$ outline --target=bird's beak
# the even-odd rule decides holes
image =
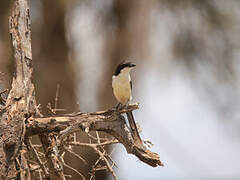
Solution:
[[[135,64],[131,63],[130,66],[132,68],[136,66]]]

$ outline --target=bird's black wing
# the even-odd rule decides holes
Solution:
[[[130,85],[132,91],[132,81],[130,79]]]

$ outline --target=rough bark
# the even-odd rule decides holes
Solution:
[[[11,37],[16,68],[15,74],[12,80],[12,86],[7,99],[5,107],[2,111],[2,115],[0,127],[0,168],[0,175],[1,179],[8,178],[12,178],[16,177],[17,172],[16,168],[15,159],[18,158],[19,154],[25,135],[25,120],[31,116],[35,114],[36,103],[35,99],[34,90],[34,86],[32,82],[32,74],[33,70],[32,65],[31,37],[29,8],[26,0],[16,0],[13,8],[12,13],[9,19],[9,29]]]

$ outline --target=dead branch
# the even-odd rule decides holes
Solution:
[[[33,73],[32,64],[31,37],[30,24],[30,19],[29,8],[26,0],[16,0],[14,4],[12,12],[9,18],[9,28],[14,54],[15,63],[16,67],[16,71],[12,81],[12,86],[5,104],[4,112],[1,117],[0,128],[0,175],[1,179],[10,178],[10,179],[16,177],[17,172],[14,159],[19,157],[19,152],[23,143],[25,135],[25,120],[29,117],[35,114],[36,109],[35,108],[36,103],[34,93],[34,86],[32,82],[32,71]]]
[[[28,147],[33,153],[35,157],[35,158],[37,161],[37,162],[40,166],[46,178],[49,178],[50,177],[49,172],[48,173],[46,166],[45,168],[44,164],[39,156],[38,152],[37,151],[33,145],[32,144],[29,138],[27,138],[26,143]]]
[[[56,139],[54,134],[52,133],[48,133],[50,134],[46,134],[40,135],[41,143],[42,143],[45,154],[45,155],[50,173],[49,173],[52,178],[54,179],[58,179],[65,180],[65,177],[63,171],[63,164],[61,160],[58,148],[58,146],[56,146]]]
[[[88,132],[89,131],[102,131],[107,133],[111,135],[116,138],[119,142],[123,144],[128,153],[133,154],[139,158],[142,161],[149,165],[154,167],[159,166],[163,166],[163,165],[159,158],[158,154],[152,152],[147,149],[144,145],[134,141],[124,118],[121,114],[131,111],[138,108],[138,104],[132,104],[119,111],[113,109],[105,111],[101,111],[93,113],[79,113],[75,115],[58,117],[34,118],[29,118],[26,124],[27,129],[26,135],[29,136],[41,133],[59,132],[58,141],[61,142],[68,136],[73,133],[80,130]]]

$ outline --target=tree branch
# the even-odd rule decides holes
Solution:
[[[25,135],[25,119],[34,114],[35,110],[36,104],[34,93],[34,86],[32,82],[32,71],[33,73],[32,64],[31,37],[29,8],[26,0],[15,0],[13,8],[10,18],[9,16],[9,29],[12,42],[15,63],[16,67],[16,71],[12,81],[12,87],[9,93],[2,116],[0,124],[0,179],[9,178],[15,178],[17,173],[14,159],[19,156],[19,151],[21,148]]]
[[[159,158],[159,155],[148,150],[144,145],[134,141],[130,132],[127,126],[125,119],[121,114],[131,111],[138,108],[138,104],[132,104],[119,111],[113,110],[113,109],[105,111],[101,111],[93,113],[80,113],[74,114],[58,117],[34,118],[28,119],[26,126],[27,128],[26,135],[29,136],[41,133],[59,132],[59,136],[57,137],[58,143],[63,141],[66,137],[75,132],[80,130],[88,132],[89,131],[102,131],[107,133],[115,137],[119,142],[123,144],[127,152],[136,156],[142,161],[149,165],[154,167],[159,166],[163,166],[163,165]]]

